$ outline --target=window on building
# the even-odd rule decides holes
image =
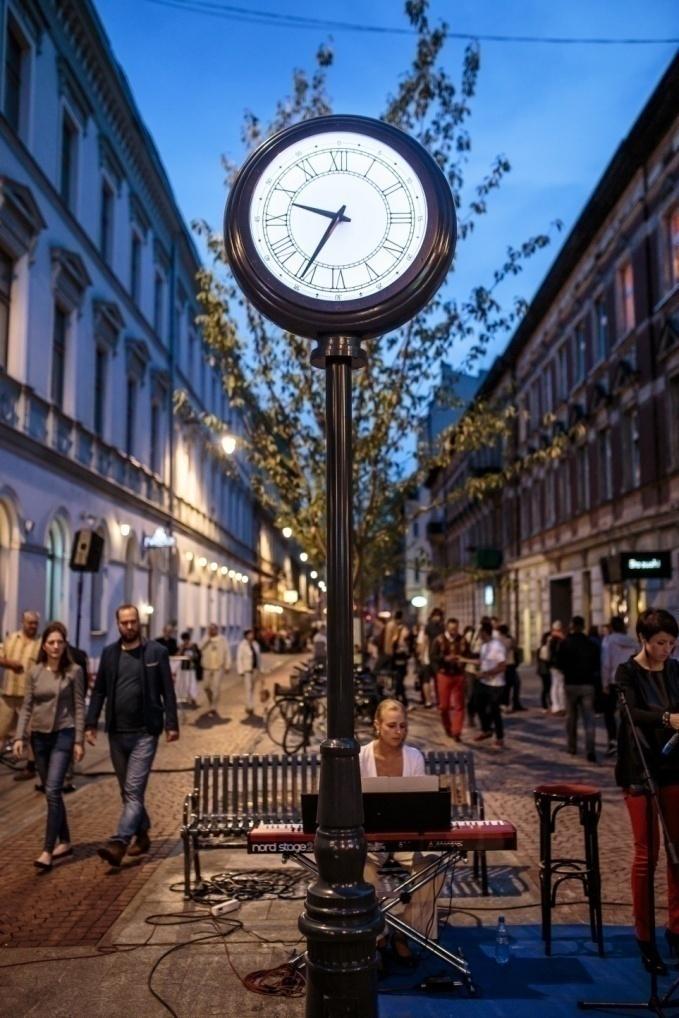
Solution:
[[[546,474],[545,481],[545,526],[549,527],[553,526],[556,520],[556,487],[555,482],[556,476],[553,469],[549,469]]]
[[[16,26],[10,17],[8,21],[5,48],[4,89],[4,113],[9,123],[16,133],[20,133],[22,106],[22,96],[25,73],[24,66],[26,48]]]
[[[156,271],[154,279],[153,316],[153,323],[155,332],[162,337],[164,316],[163,314],[164,304],[164,277],[160,272]]]
[[[558,488],[559,496],[558,500],[559,518],[562,521],[568,521],[571,515],[571,482],[570,484],[571,473],[570,462],[566,460],[561,462],[558,468]]]
[[[135,379],[130,377],[127,381],[126,406],[127,413],[126,420],[125,443],[125,451],[129,457],[134,454],[135,423],[136,419],[137,401],[137,383]]]
[[[105,573],[105,569],[101,568],[91,575],[90,604],[90,629],[91,633],[100,633],[105,631],[104,617]],[[99,530],[97,532],[105,541],[105,533]],[[106,546],[104,544],[104,555]]]
[[[670,438],[670,463],[672,468],[679,468],[679,427],[676,425],[679,420],[679,375],[670,378],[668,385],[668,430]]]
[[[542,378],[543,397],[542,401],[544,412],[549,413],[553,408],[553,382],[552,364],[546,365]]]
[[[59,409],[63,409],[64,401],[66,356],[66,351],[68,328],[68,315],[58,304],[54,306],[51,384],[51,400]]]
[[[583,323],[579,323],[575,329],[573,337],[573,351],[574,355],[573,359],[574,369],[574,384],[577,384],[584,380],[586,371],[586,335]]]
[[[419,520],[413,520],[412,529],[412,534],[413,538],[418,539],[420,530],[419,525]]]
[[[158,401],[154,399],[151,404],[150,423],[150,452],[149,465],[152,472],[157,474],[159,473],[160,455],[159,440],[160,442],[160,406]]]
[[[541,484],[537,479],[533,483],[531,493],[531,532],[536,533],[540,531],[542,526],[541,513]]]
[[[66,542],[63,526],[56,518],[50,525],[47,534],[46,579],[46,589],[45,618],[50,619],[63,618],[62,608],[64,601]]]
[[[558,352],[559,384],[559,396],[561,400],[566,400],[570,392],[569,362],[567,344],[563,343]]]
[[[106,261],[110,264],[112,260],[113,250],[113,238],[114,208],[115,198],[113,190],[106,180],[102,181],[100,200],[100,225],[99,248],[102,255]]]
[[[195,383],[194,371],[195,373],[195,359],[196,337],[193,331],[190,329],[188,336],[188,353],[187,372],[189,383],[193,386]]]
[[[62,120],[61,143],[60,186],[60,194],[65,204],[69,209],[74,210],[76,199],[77,144],[78,140],[78,129],[66,111],[63,111]]]
[[[624,490],[631,490],[637,488],[640,483],[640,447],[639,438],[638,415],[636,409],[624,414],[622,431],[623,477]]]
[[[108,361],[107,352],[98,346],[95,353],[94,403],[93,424],[95,434],[100,438],[104,437],[105,418],[106,388]]]
[[[10,313],[11,303],[11,293],[13,274],[13,262],[4,252],[0,251],[0,367],[6,368],[8,359]]]
[[[668,254],[669,270],[669,277],[670,289],[679,285],[679,205],[673,209],[668,218],[667,223]]]
[[[609,343],[608,318],[604,299],[601,297],[596,300],[594,306],[595,331],[596,339],[596,355],[598,361],[607,359],[609,352]]]
[[[618,274],[618,299],[620,318],[620,334],[624,335],[635,326],[634,283],[633,270],[631,261],[627,261],[620,268]]]
[[[590,487],[589,464],[589,453],[587,445],[578,447],[576,455],[578,512],[584,512],[590,508]]]
[[[142,240],[134,229],[131,236],[130,263],[130,293],[135,303],[139,303],[141,288]]]
[[[604,502],[609,501],[612,497],[612,461],[611,434],[609,429],[598,432],[598,467],[599,501]]]

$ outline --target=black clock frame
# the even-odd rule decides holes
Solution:
[[[237,282],[247,299],[264,315],[282,328],[297,335],[313,338],[325,335],[340,335],[370,338],[396,329],[419,313],[438,290],[448,271],[454,254],[456,238],[456,220],[454,200],[447,181],[439,166],[419,143],[393,125],[357,115],[331,115],[303,121],[283,130],[269,139],[247,159],[238,174],[229,196],[224,217],[224,242],[227,260]],[[283,149],[312,135],[351,132],[368,135],[394,148],[412,168],[424,190],[428,214],[426,230],[420,250],[404,273],[379,293],[340,302],[316,299],[297,293],[267,269],[253,242],[250,229],[250,208],[253,191],[260,178]]]

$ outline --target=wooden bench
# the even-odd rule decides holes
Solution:
[[[273,754],[195,757],[193,791],[185,798],[181,833],[184,851],[184,890],[186,898],[190,897],[192,869],[197,883],[201,883],[200,850],[211,848],[246,848],[246,833],[259,823],[301,823],[301,794],[317,792],[320,774],[320,754],[315,753],[299,753],[293,756]],[[426,773],[441,776],[443,788],[448,785],[451,791],[451,820],[484,819],[483,795],[476,786],[473,753],[452,751],[431,751],[424,754]],[[474,852],[474,876],[481,879],[482,893],[488,895],[486,852]]]

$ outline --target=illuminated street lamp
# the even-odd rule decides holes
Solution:
[[[229,456],[233,454],[236,448],[236,438],[228,433],[222,436],[221,441],[221,445],[222,449],[227,456]]]
[[[291,537],[293,532],[291,527],[287,526],[286,526],[284,527],[283,527],[281,532],[283,537],[287,539]]]
[[[299,557],[301,562],[305,563],[308,559],[308,554],[305,552],[301,552]]]
[[[418,609],[426,607],[427,603],[427,598],[422,595],[415,595],[411,600],[412,606]]]
[[[311,570],[309,576],[310,574],[310,578],[315,580],[318,576],[318,572],[315,570]]]

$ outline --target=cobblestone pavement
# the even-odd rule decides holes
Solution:
[[[119,807],[117,788],[111,775],[78,779],[79,791],[66,799],[76,853],[46,876],[36,876],[32,864],[41,847],[45,803],[28,782],[15,784],[3,768],[0,773],[0,944],[16,950],[4,953],[3,964],[82,955],[77,977],[58,979],[53,1016],[78,1014],[78,989],[97,986],[98,1007],[86,996],[89,1015],[166,1014],[148,995],[146,980],[151,966],[168,946],[194,938],[201,930],[164,926],[149,930],[149,913],[196,910],[169,889],[182,876],[178,832],[183,798],[191,783],[187,772],[196,753],[271,751],[262,720],[245,722],[237,679],[233,677],[223,691],[219,719],[215,723],[200,709],[187,718],[179,744],[161,745],[149,789],[149,809],[154,823],[152,852],[146,859],[126,862],[118,873],[107,868],[95,854],[96,846],[113,830]],[[524,679],[526,711],[506,716],[506,749],[497,752],[489,743],[473,743],[474,728],[463,733],[466,745],[474,749],[478,782],[484,791],[487,816],[510,819],[518,828],[518,850],[490,856],[491,898],[482,898],[467,866],[461,866],[455,876],[450,923],[494,925],[501,910],[516,924],[539,922],[537,874],[537,820],[531,791],[536,784],[565,779],[593,783],[601,788],[604,802],[600,825],[600,857],[607,925],[631,923],[628,877],[632,842],[619,791],[614,787],[613,762],[601,756],[606,739],[601,721],[597,733],[601,763],[594,766],[565,752],[564,720],[541,714],[535,678],[526,669]],[[228,940],[227,957],[234,967],[224,966],[225,946],[203,945],[199,951],[181,952],[163,965],[162,990],[180,1014],[192,1018],[215,1014],[302,1015],[302,1002],[267,1000],[244,991],[235,970],[242,973],[280,963],[299,940],[296,922],[302,902],[250,901],[239,912],[245,925]],[[44,1001],[29,968],[13,969],[6,1001],[13,1015],[42,1015]],[[410,714],[410,740],[424,748],[449,747],[436,712],[417,707]],[[563,887],[554,923],[583,922],[587,918],[579,884]],[[581,831],[573,810],[560,815],[555,849],[567,855],[580,855]],[[103,736],[85,761],[93,774],[111,770]],[[295,660],[271,657],[268,684],[284,680]],[[233,853],[227,864],[239,868],[281,864]],[[222,1006],[208,992],[207,974],[219,973]],[[224,855],[215,851],[205,865],[207,873],[224,868]],[[93,951],[146,949],[93,961]],[[664,877],[658,874],[659,923],[664,919]],[[130,989],[123,1005],[118,996],[121,978]],[[57,976],[58,964],[46,964],[39,971]],[[261,941],[280,945],[276,951]]]

